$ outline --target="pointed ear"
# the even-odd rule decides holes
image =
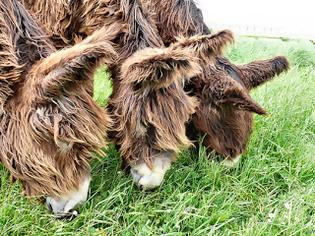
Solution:
[[[217,103],[219,105],[231,105],[237,109],[241,110],[245,110],[251,112],[253,112],[260,115],[264,115],[267,114],[265,110],[257,103],[252,99],[245,89],[244,89],[239,86],[232,86],[227,88],[224,92],[222,99],[218,100]]]
[[[287,59],[286,58],[282,56],[278,56],[269,60],[265,60],[255,61],[245,65],[237,66],[237,68],[241,73],[243,75],[242,80],[245,85],[248,89],[251,89],[256,87],[270,80],[275,76],[280,74],[285,71],[287,71],[289,67],[289,63]]]
[[[113,27],[103,28],[81,42],[70,48],[59,51],[52,54],[43,60],[33,68],[33,72],[34,76],[42,79],[38,81],[44,92],[44,96],[49,95],[58,95],[64,87],[69,87],[69,85],[91,78],[95,70],[101,63],[110,64],[114,62],[117,58],[117,54],[111,42],[117,35],[119,31],[119,27]]]
[[[199,57],[205,60],[209,60],[209,58],[213,58],[218,55],[221,55],[223,50],[225,46],[234,42],[234,38],[232,32],[228,30],[224,30],[215,34],[209,35],[200,35],[189,37],[190,38],[181,37],[177,39],[177,43],[174,44],[173,47],[178,48],[191,48],[198,56]]]
[[[252,99],[248,93],[248,90],[239,83],[226,74],[228,73],[218,70],[209,71],[212,75],[211,79],[208,83],[204,88],[204,90],[209,96],[207,99],[212,102],[216,105],[221,107],[222,106],[229,106],[239,110],[244,110],[262,115],[266,114],[266,111],[257,103]]]
[[[134,86],[141,87],[147,86],[153,89],[165,88],[175,82],[182,82],[185,80],[195,76],[202,71],[198,63],[198,58],[194,57],[192,51],[188,49],[160,48],[148,48],[137,52],[124,63],[122,67],[122,76],[124,79],[121,83],[129,84],[133,84]]]

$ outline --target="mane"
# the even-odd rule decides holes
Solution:
[[[82,6],[85,4],[83,0],[57,0],[19,0],[22,2],[26,9],[33,13],[36,18],[41,24],[46,32],[48,33],[49,38],[53,41],[54,45],[58,50],[67,46],[74,45],[77,41],[89,36],[84,34],[79,36],[80,27],[82,23],[83,19],[82,14]]]
[[[156,26],[153,20],[153,16],[149,14],[151,12],[145,11],[140,1],[136,0],[120,0],[120,10],[122,11],[123,15],[124,22],[127,22],[129,25],[128,34],[126,34],[122,51],[126,52],[130,54],[140,49],[148,47],[159,47],[163,46],[163,42],[159,34]]]
[[[36,22],[24,8],[22,4],[15,0],[3,0],[1,6],[1,12],[8,18],[6,22],[10,30],[12,37],[12,43],[15,49],[20,64],[24,64],[29,65],[34,63],[42,58],[45,58],[55,51],[54,47],[52,45],[49,41],[46,35],[40,27]]]
[[[155,19],[159,33],[165,44],[168,45],[176,41],[176,37],[181,36],[185,36],[187,37],[202,34],[209,34],[210,32],[209,28],[204,24],[202,12],[198,8],[193,0],[141,0],[142,4],[151,11],[155,13],[156,15]]]

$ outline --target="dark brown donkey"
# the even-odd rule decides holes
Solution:
[[[15,0],[2,0],[0,4],[0,145],[0,160],[10,172],[14,178],[22,182],[24,194],[30,197],[45,197],[47,203],[56,214],[68,214],[78,203],[86,200],[90,181],[90,173],[89,162],[92,152],[100,151],[105,142],[104,138],[111,121],[105,109],[98,107],[91,98],[93,85],[92,77],[95,69],[100,63],[110,63],[116,58],[117,54],[109,41],[116,36],[117,31],[115,26],[106,30],[102,29],[75,46],[57,52],[40,28],[19,2]]]

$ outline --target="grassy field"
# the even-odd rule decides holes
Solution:
[[[166,176],[166,180],[161,188],[149,193],[139,191],[132,183],[131,178],[120,170],[120,156],[112,146],[108,148],[106,157],[94,161],[92,165],[93,180],[91,185],[89,201],[80,208],[81,215],[71,222],[56,220],[44,207],[35,201],[29,201],[20,194],[21,188],[18,183],[11,185],[7,171],[0,165],[0,235],[7,235],[162,235],[315,235],[315,46],[305,41],[298,41],[246,38],[240,38],[234,47],[226,53],[233,62],[244,63],[256,59],[261,59],[280,54],[287,56],[291,63],[291,71],[258,89],[251,94],[270,112],[267,117],[255,117],[255,128],[247,152],[235,169],[228,169],[206,157],[202,147],[197,157],[188,151],[183,152]],[[96,81],[96,100],[103,105],[110,92],[109,83],[103,80],[99,71]],[[107,90],[106,96],[102,95],[102,90]]]

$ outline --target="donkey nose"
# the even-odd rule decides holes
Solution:
[[[61,201],[63,200],[58,201],[53,198],[49,197],[46,197],[46,205],[49,211],[53,212],[55,214],[55,218],[57,219],[64,220],[71,220],[78,216],[79,214],[80,213],[76,210],[72,209],[68,211],[64,211],[66,210],[64,209],[68,202],[66,201]]]
[[[50,203],[46,201],[46,205],[47,209],[51,212],[53,212],[53,209]]]
[[[75,210],[72,210],[68,212],[59,213],[55,215],[56,219],[63,220],[68,220],[70,221],[77,217],[79,214],[79,212]]]

